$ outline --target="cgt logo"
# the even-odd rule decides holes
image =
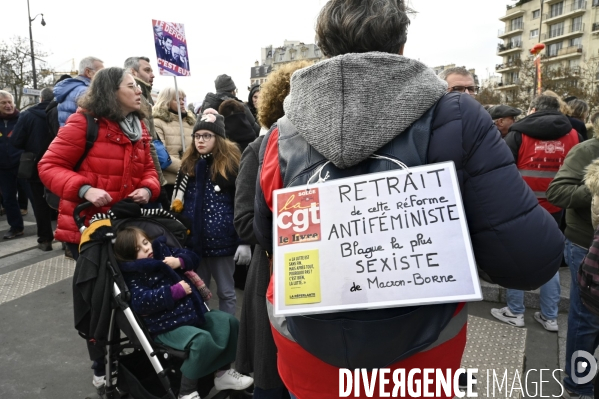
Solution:
[[[592,381],[596,374],[598,369],[597,362],[593,356],[589,353],[585,351],[580,350],[575,352],[574,352],[571,358],[571,377],[574,383],[579,384],[579,385],[588,383]],[[577,376],[584,373],[587,372],[584,377]],[[585,360],[579,360],[579,358],[583,358]],[[590,369],[587,368],[590,366]]]

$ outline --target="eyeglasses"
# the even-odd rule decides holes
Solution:
[[[448,91],[453,92],[458,92],[465,93],[467,90],[469,94],[477,94],[479,90],[479,86],[454,86],[449,88],[448,87]]]
[[[201,140],[205,142],[208,142],[216,135],[212,134],[205,133],[203,134],[194,134],[190,135],[196,140],[199,141]]]
[[[120,86],[118,87],[123,88],[125,87],[130,89],[135,92],[138,92],[136,91],[141,90],[139,85],[135,84],[129,84],[125,86]]]

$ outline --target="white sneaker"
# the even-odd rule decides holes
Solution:
[[[98,389],[105,385],[106,380],[105,376],[95,376],[94,374],[92,382],[95,388]]]
[[[542,312],[535,312],[534,315],[535,320],[539,322],[545,329],[549,331],[556,332],[558,331],[558,327],[557,320],[555,319],[547,319],[540,313]]]
[[[186,395],[180,395],[179,394],[178,399],[201,399],[201,398],[197,391],[195,391],[190,394]]]
[[[216,390],[220,391],[229,389],[238,390],[242,390],[252,385],[253,383],[253,378],[243,375],[239,373],[233,369],[228,369],[223,375],[219,377],[215,377],[214,382]]]
[[[106,377],[104,376],[97,376],[93,375],[93,378],[92,383],[96,389],[101,389],[105,386],[106,382]],[[116,373],[113,373],[113,376],[111,380],[111,385],[115,386],[117,382]]]
[[[505,308],[497,309],[495,308],[491,309],[491,314],[496,318],[505,323],[518,327],[524,327],[525,323],[524,322],[524,318],[523,314],[515,315],[510,311],[508,307],[503,307]]]

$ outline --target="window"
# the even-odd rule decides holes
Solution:
[[[520,35],[509,38],[511,39],[509,43],[512,49],[513,48],[520,47],[522,42],[522,36]]]
[[[577,10],[586,8],[586,0],[575,0],[573,1],[572,10]]]
[[[582,16],[575,18],[572,19],[571,32],[577,32],[582,30]]]
[[[558,54],[559,50],[561,50],[563,43],[561,42],[557,42],[559,43],[556,43],[549,45],[549,49],[548,53],[551,57],[559,55]]]
[[[573,59],[575,60],[570,60],[568,65],[570,69],[577,69],[579,67],[580,63],[581,62],[577,59]]]
[[[538,37],[539,35],[539,29],[534,29],[530,31],[530,38]]]
[[[532,19],[535,19],[540,17],[540,10],[536,10],[532,11]],[[596,0],[598,1],[599,1],[599,0]]]
[[[509,80],[511,83],[512,84],[517,84],[519,79],[518,76],[518,72],[512,72],[508,74],[509,78]]]
[[[551,38],[561,36],[564,34],[564,22],[561,22],[561,23],[550,25],[550,29],[549,36]]]
[[[510,22],[510,31],[516,30],[518,29],[522,29],[523,25],[523,17],[517,17],[519,18],[512,19]]]
[[[563,13],[563,7],[564,3],[563,1],[552,5],[551,5],[549,18],[557,17]]]
[[[520,60],[520,54],[518,53],[514,54],[511,54],[507,56],[507,62],[510,63]]]
[[[320,49],[317,47],[314,48],[314,53],[315,57],[319,58],[321,55]],[[596,0],[598,1],[599,1],[599,0]]]
[[[582,45],[582,37],[578,37],[576,38],[570,39],[569,46],[572,47],[574,46],[579,47]]]

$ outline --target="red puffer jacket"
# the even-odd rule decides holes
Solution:
[[[65,242],[79,243],[80,235],[73,218],[73,212],[76,206],[83,201],[78,195],[81,186],[87,185],[107,191],[112,198],[112,202],[103,208],[90,207],[86,212],[87,222],[93,214],[107,211],[115,203],[125,198],[136,189],[146,187],[152,192],[152,201],[159,196],[160,187],[157,175],[150,153],[150,136],[142,122],[142,138],[133,144],[122,131],[118,123],[102,118],[98,119],[98,137],[78,171],[72,171],[85,150],[87,124],[85,116],[78,112],[70,117],[67,124],[59,130],[58,134],[39,163],[38,168],[40,179],[47,188],[60,197],[59,214],[55,239]]]

